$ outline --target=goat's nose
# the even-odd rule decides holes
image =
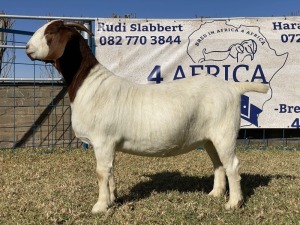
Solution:
[[[27,43],[26,47],[26,51],[29,47],[29,46]]]

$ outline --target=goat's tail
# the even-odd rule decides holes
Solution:
[[[243,94],[247,92],[252,92],[267,93],[269,89],[269,86],[261,83],[245,82],[235,82],[231,84],[236,87],[239,90],[240,94]]]

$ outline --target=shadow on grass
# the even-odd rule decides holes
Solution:
[[[243,193],[244,199],[244,203],[246,203],[254,193],[255,189],[256,189],[259,187],[261,187],[268,186],[271,180],[272,181],[274,179],[295,179],[295,177],[294,176],[284,175],[270,175],[252,174],[241,174],[242,179],[241,182],[241,186]]]
[[[123,204],[127,202],[132,201],[143,199],[148,197],[154,192],[162,193],[166,193],[172,191],[177,191],[181,193],[190,192],[198,192],[209,193],[212,189],[214,180],[213,175],[209,176],[200,177],[196,176],[184,176],[179,172],[163,172],[151,175],[144,175],[151,179],[149,180],[140,182],[131,188],[129,195],[120,196],[117,200],[117,204]],[[272,179],[284,178],[286,176],[278,175],[271,175],[249,174],[241,174],[242,179],[241,184],[243,192],[244,198],[244,202],[245,204],[254,193],[255,189],[259,187],[268,186]],[[228,185],[227,188],[228,191]]]

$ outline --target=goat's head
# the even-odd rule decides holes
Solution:
[[[43,26],[37,30],[27,44],[26,49],[26,54],[33,60],[39,60],[47,62],[53,62],[58,59],[63,55],[64,50],[67,43],[72,37],[80,35],[74,28],[75,27],[80,30],[87,32],[90,34],[92,34],[89,30],[82,25],[78,23],[72,22],[65,22],[60,20],[56,20],[48,23]]]
[[[91,70],[98,62],[86,42],[80,34],[74,27],[87,32],[91,35],[93,34],[81,24],[72,22],[65,22],[60,20],[56,20],[46,24],[37,30],[29,41],[26,47],[26,54],[33,60],[38,60],[52,63],[65,79],[67,85],[69,86],[68,90],[71,102],[73,101],[79,88]]]

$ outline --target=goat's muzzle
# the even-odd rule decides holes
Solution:
[[[27,43],[26,48],[26,53],[27,55],[32,61],[35,60],[31,55],[34,53],[31,51],[30,52],[30,47]]]

